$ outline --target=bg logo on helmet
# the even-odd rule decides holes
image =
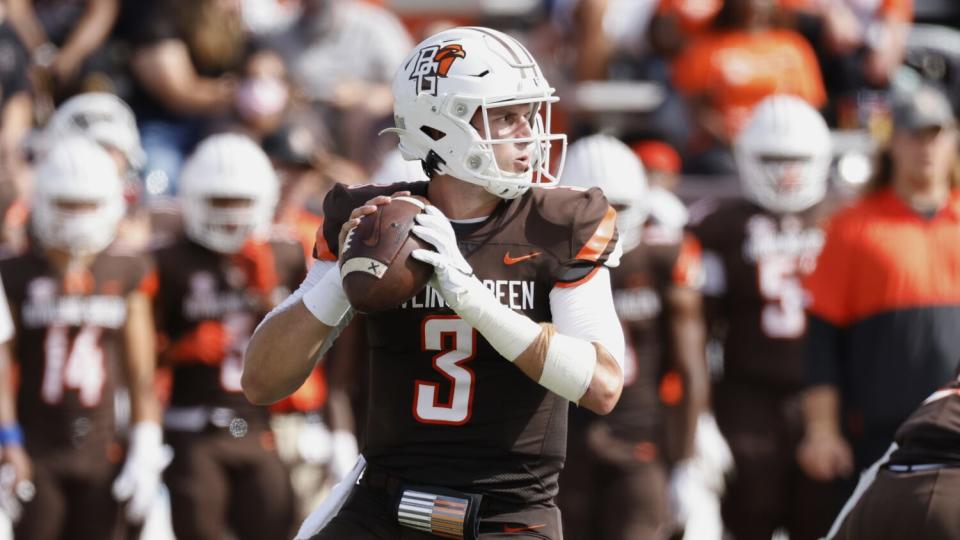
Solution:
[[[442,47],[435,45],[425,47],[419,51],[414,68],[409,78],[416,81],[418,93],[425,92],[437,96],[437,77],[446,77],[456,58],[463,58],[467,55],[460,44],[450,44]]]

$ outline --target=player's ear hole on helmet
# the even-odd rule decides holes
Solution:
[[[421,126],[421,131],[433,140],[438,141],[443,138],[446,137],[446,133],[440,130],[431,127],[425,126]]]

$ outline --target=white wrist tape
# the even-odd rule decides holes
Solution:
[[[336,327],[351,307],[342,287],[339,267],[333,265],[318,282],[303,295],[302,302],[314,317],[327,326]]]
[[[597,362],[596,348],[591,342],[557,333],[549,343],[542,373],[539,381],[540,385],[572,402],[578,402],[586,392],[590,385]]]
[[[531,345],[541,332],[540,326],[525,315],[517,313],[500,303],[493,294],[474,276],[467,293],[461,296],[459,303],[455,310],[462,318],[482,335],[501,356],[512,363]]]

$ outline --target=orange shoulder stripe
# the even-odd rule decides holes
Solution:
[[[578,259],[596,262],[604,252],[607,246],[612,238],[615,231],[616,212],[612,206],[608,206],[607,212],[600,222],[592,236],[584,245],[574,258]]]

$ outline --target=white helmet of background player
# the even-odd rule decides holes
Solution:
[[[515,39],[498,31],[479,27],[460,27],[438,33],[417,45],[396,73],[393,84],[395,127],[385,131],[399,134],[401,153],[406,160],[421,160],[442,173],[482,186],[498,197],[510,199],[520,196],[533,185],[555,185],[562,169],[567,136],[551,133],[551,106],[557,99],[535,60],[524,46]],[[489,126],[490,108],[530,103],[532,136],[523,138],[499,139],[483,138],[470,122],[478,111],[485,126]],[[492,144],[532,143],[531,166],[525,173],[502,171],[495,162]],[[559,167],[552,172],[550,151],[554,143],[560,146]],[[430,129],[441,134],[436,139],[428,134]]]
[[[617,226],[622,247],[626,252],[639,244],[641,237],[641,230],[648,213],[646,199],[648,192],[648,184],[644,167],[633,151],[617,138],[604,134],[595,134],[580,139],[570,145],[561,181],[563,185],[587,188],[596,186],[602,189],[608,201],[617,211]]]
[[[755,108],[749,121],[734,141],[733,148],[745,196],[761,206],[776,213],[800,212],[820,202],[826,193],[828,174],[832,155],[829,129],[821,115],[811,106],[800,98],[787,95],[774,95],[765,99]]]
[[[123,185],[115,163],[106,150],[90,139],[76,135],[62,139],[42,157],[35,172],[33,202],[31,216],[34,233],[44,247],[65,250],[76,257],[100,252],[112,242],[125,209]]]
[[[211,136],[203,141],[185,163],[180,179],[180,197],[182,202],[186,233],[194,241],[214,251],[230,254],[238,252],[250,235],[264,232],[270,225],[279,194],[278,180],[269,159],[260,146],[247,137],[239,134],[226,133]],[[246,199],[250,203],[242,206],[220,207],[214,204],[214,199]]]
[[[146,155],[141,145],[139,134],[134,115],[129,106],[117,96],[106,93],[93,92],[77,95],[64,102],[53,114],[42,136],[43,151],[47,151],[58,143],[63,137],[71,135],[86,135],[101,144],[116,148],[123,154],[131,168],[139,170],[145,165]]]

